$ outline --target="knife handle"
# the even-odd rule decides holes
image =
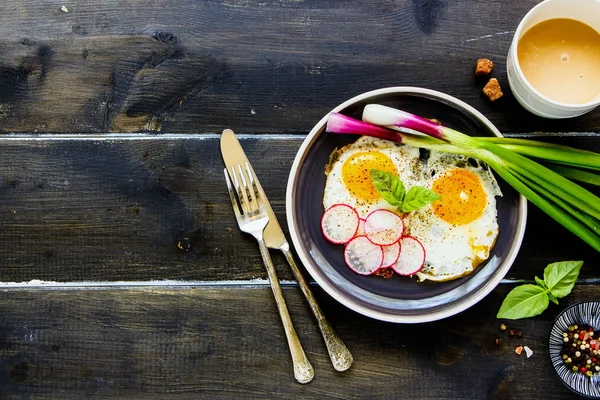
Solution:
[[[263,240],[258,240],[261,254],[264,263],[267,270],[268,277],[276,302],[277,307],[280,315],[287,339],[292,359],[294,370],[294,374],[297,381],[302,384],[310,382],[314,376],[314,370],[305,353],[293,325],[273,264],[268,249]]]
[[[331,361],[335,369],[340,372],[345,371],[350,368],[353,362],[353,357],[341,338],[337,335],[318,305],[307,283],[296,264],[292,254],[289,248],[289,244],[286,243],[281,249],[285,256],[291,268],[292,272],[302,291],[317,321],[327,348]]]

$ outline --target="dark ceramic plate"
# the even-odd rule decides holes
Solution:
[[[320,221],[323,211],[322,201],[325,184],[324,171],[332,151],[354,141],[357,137],[325,133],[326,115],[311,131],[298,152],[291,170],[287,191],[287,218],[293,243],[304,265],[315,280],[333,297],[350,308],[370,317],[393,322],[423,322],[435,320],[455,314],[473,305],[491,291],[505,275],[517,254],[524,234],[526,217],[526,200],[498,178],[504,197],[497,198],[498,216],[500,231],[499,236],[487,262],[469,276],[448,282],[438,283],[422,282],[395,275],[390,279],[384,279],[378,276],[361,276],[351,271],[346,265],[343,258],[343,246],[329,244],[322,235]],[[360,95],[336,107],[333,111],[360,119],[365,104],[376,103],[402,109],[421,116],[438,119],[445,125],[474,136],[501,136],[497,129],[482,115],[470,106],[450,96],[432,90],[408,87],[396,87],[377,90]]]
[[[572,371],[565,366],[560,353],[563,343],[563,338],[562,333],[566,331],[570,325],[579,324],[589,324],[597,333],[600,329],[600,302],[596,301],[589,301],[574,304],[564,310],[556,319],[551,331],[549,341],[549,353],[551,362],[560,380],[570,389],[578,394],[589,398],[600,399],[600,375],[596,375],[591,377],[587,377],[580,373]]]

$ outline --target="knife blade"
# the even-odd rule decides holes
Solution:
[[[332,364],[337,371],[345,371],[352,365],[353,357],[341,339],[335,332],[325,317],[317,303],[305,279],[297,265],[291,252],[289,244],[263,189],[257,178],[256,185],[265,205],[270,220],[263,233],[263,239],[268,248],[282,251],[299,286],[306,299],[313,314],[317,321],[326,345]],[[228,170],[234,165],[249,162],[245,153],[239,141],[231,129],[225,129],[222,134],[220,142],[221,153],[225,164]]]
[[[274,249],[280,249],[286,245],[287,241],[278,221],[259,181],[255,182],[259,190],[260,194],[262,195],[269,218],[269,222],[266,227],[263,233],[264,240],[267,247]],[[220,143],[221,151],[226,166],[229,171],[232,165],[240,164],[243,165],[248,159],[239,141],[231,129],[225,129],[222,134]]]

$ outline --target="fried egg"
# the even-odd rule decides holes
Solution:
[[[426,259],[423,269],[417,273],[420,280],[444,281],[468,275],[487,259],[499,233],[495,196],[503,195],[493,175],[484,164],[460,155],[431,151],[428,158],[420,157],[420,152],[417,148],[369,137],[362,137],[355,142],[332,153],[326,172],[327,176],[323,199],[325,210],[334,204],[347,204],[356,209],[360,217],[364,218],[375,209],[389,209],[402,215],[404,219],[405,233],[419,239],[426,251]],[[370,169],[379,169],[399,175],[407,190],[414,186],[422,186],[439,194],[441,199],[412,212],[403,214],[382,199],[373,186],[370,175]]]
[[[326,170],[327,178],[323,200],[325,210],[335,204],[347,204],[356,209],[360,217],[364,219],[371,211],[378,209],[396,210],[382,199],[373,186],[370,174],[371,169],[377,169],[396,174],[403,180],[411,179],[419,164],[419,149],[408,146],[399,146],[395,143],[374,138],[364,136],[353,143],[333,152],[330,157],[330,162]]]

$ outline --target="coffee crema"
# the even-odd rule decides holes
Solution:
[[[563,18],[559,18],[543,21],[535,25],[525,32],[519,40],[517,49],[518,59],[524,75],[531,85],[543,95],[555,101],[570,104],[582,104],[590,102],[600,95],[600,33],[586,24],[576,20]]]

